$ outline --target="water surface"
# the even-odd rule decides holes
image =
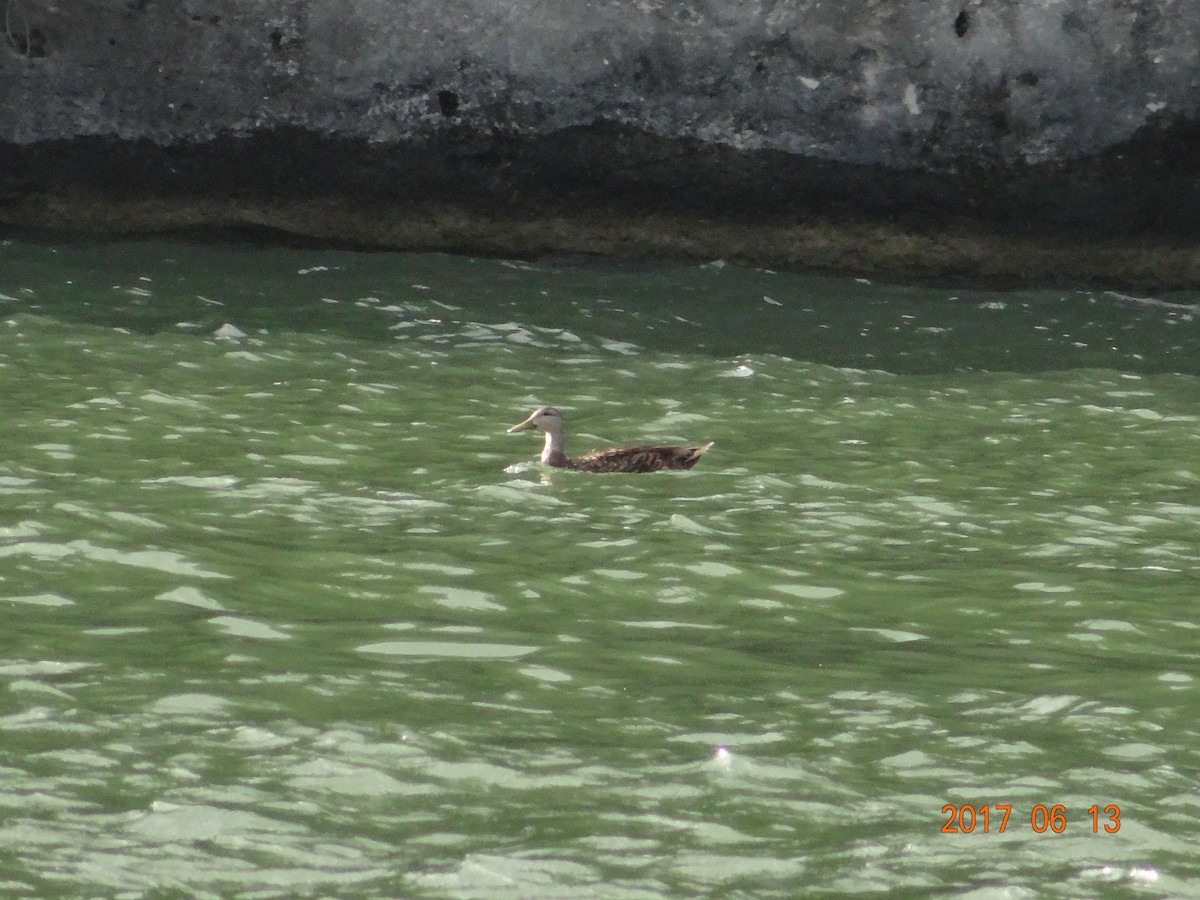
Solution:
[[[881,893],[994,897],[1184,896],[1200,892],[1197,697],[1200,464],[1197,298],[1068,291],[1010,293],[890,286],[713,265],[643,267],[161,242],[51,245],[9,239],[0,248],[0,603],[6,619],[0,651],[0,885],[9,896],[687,897]],[[571,450],[644,441],[717,441],[694,471],[644,476],[590,476],[538,467],[536,438],[503,432],[542,402],[567,411]],[[989,832],[944,833],[945,805],[990,807]],[[1035,830],[1038,805],[1065,807],[1061,833]],[[1001,834],[996,803],[1013,810]]]

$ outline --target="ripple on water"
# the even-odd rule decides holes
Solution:
[[[928,636],[915,632],[892,629],[876,628],[855,627],[848,630],[854,632],[874,634],[892,643],[903,644],[929,640]]]
[[[772,590],[802,599],[817,600],[829,600],[841,596],[846,593],[843,589],[829,586],[802,584],[775,584],[770,586]]]
[[[54,676],[74,673],[94,668],[97,664],[89,662],[77,662],[57,660],[38,660],[32,661],[0,660],[0,675],[5,676],[31,677],[36,676]]]
[[[464,898],[516,898],[542,895],[551,896],[567,891],[601,892],[618,900],[654,896],[646,892],[606,888],[606,880],[597,868],[567,859],[472,853],[454,867],[443,871],[412,873],[405,876],[405,882],[422,891],[434,891]]]
[[[1071,593],[1075,590],[1072,586],[1066,585],[1053,585],[1038,581],[1039,582],[1024,582],[1013,585],[1016,590],[1028,592],[1054,594],[1061,593]]]
[[[539,647],[488,642],[395,641],[384,641],[362,645],[357,648],[358,652],[390,656],[472,659],[516,659],[538,651]]]
[[[290,634],[261,622],[241,617],[227,615],[210,617],[208,623],[229,636],[259,640],[286,640],[291,638]]]
[[[180,841],[206,841],[220,839],[228,840],[239,835],[244,837],[255,833],[284,835],[300,833],[303,829],[262,815],[205,804],[186,805],[163,801],[155,801],[150,810],[133,818],[127,827],[127,831],[158,843],[172,843]]]
[[[700,576],[716,578],[723,578],[742,574],[743,570],[737,567],[724,563],[712,561],[702,561],[697,563],[687,564],[681,567]]]
[[[150,569],[173,575],[215,579],[227,579],[232,576],[223,573],[210,571],[190,561],[180,552],[156,549],[150,550],[124,551],[97,546],[86,540],[71,541],[68,545],[68,549],[94,561],[109,562],[140,568]]]
[[[150,705],[150,712],[155,715],[168,716],[182,716],[206,718],[224,717],[231,705],[229,700],[223,697],[205,693],[184,693],[161,698]]]
[[[232,475],[209,475],[205,476],[168,476],[146,480],[145,484],[170,484],[209,490],[227,490],[238,484],[241,479]]]
[[[434,596],[437,604],[448,608],[475,611],[504,611],[506,607],[493,601],[492,595],[482,591],[453,587],[423,586],[418,589],[418,593]]]
[[[685,533],[697,535],[708,535],[717,533],[715,530],[705,526],[687,516],[677,513],[672,513],[667,523],[668,527]]]
[[[198,589],[190,586],[183,586],[158,594],[156,599],[185,605],[211,611],[222,611],[226,608],[217,600],[208,596]]]
[[[287,778],[294,788],[304,791],[311,790],[358,797],[417,796],[437,793],[436,786],[390,775],[374,767],[321,758],[296,764],[287,771]]]
[[[47,607],[58,607],[74,605],[75,601],[59,594],[43,593],[43,594],[19,596],[0,596],[0,603],[11,603]]]
[[[518,671],[529,677],[548,684],[552,684],[572,681],[573,677],[568,673],[551,667],[539,665],[522,666]]]

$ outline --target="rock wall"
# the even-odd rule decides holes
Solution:
[[[397,204],[501,220],[555,215],[564,220],[607,212],[775,225],[896,219],[907,229],[1068,230],[1082,238],[1193,234],[1200,223],[1200,163],[1191,149],[1200,130],[1200,0],[870,0],[844,4],[826,0],[363,0],[0,0],[0,219],[53,219],[35,199],[86,192],[99,225],[96,199],[251,198],[259,205],[317,197],[379,208]],[[696,253],[723,256],[719,242]]]

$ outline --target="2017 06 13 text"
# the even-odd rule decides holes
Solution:
[[[948,817],[940,829],[944,833],[971,833],[977,831],[1003,833],[1009,828],[1013,809],[1012,804],[994,804],[977,806],[970,804],[947,804],[942,807],[942,813]],[[1048,833],[1059,834],[1067,831],[1069,823],[1067,806],[1061,804],[1036,804],[1030,810],[1028,820],[1029,828],[1036,834]],[[1102,807],[1095,803],[1087,809],[1086,817],[1081,824],[1090,826],[1093,833],[1115,834],[1121,829],[1120,807],[1113,803]],[[1019,827],[1024,821],[1018,812],[1018,819],[1013,819],[1012,824]]]

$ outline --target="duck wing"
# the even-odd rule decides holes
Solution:
[[[635,473],[671,470],[690,469],[714,443],[710,442],[697,447],[675,446],[671,447],[649,446],[630,448],[616,448],[592,451],[582,456],[568,459],[568,467],[576,470],[601,473]]]

